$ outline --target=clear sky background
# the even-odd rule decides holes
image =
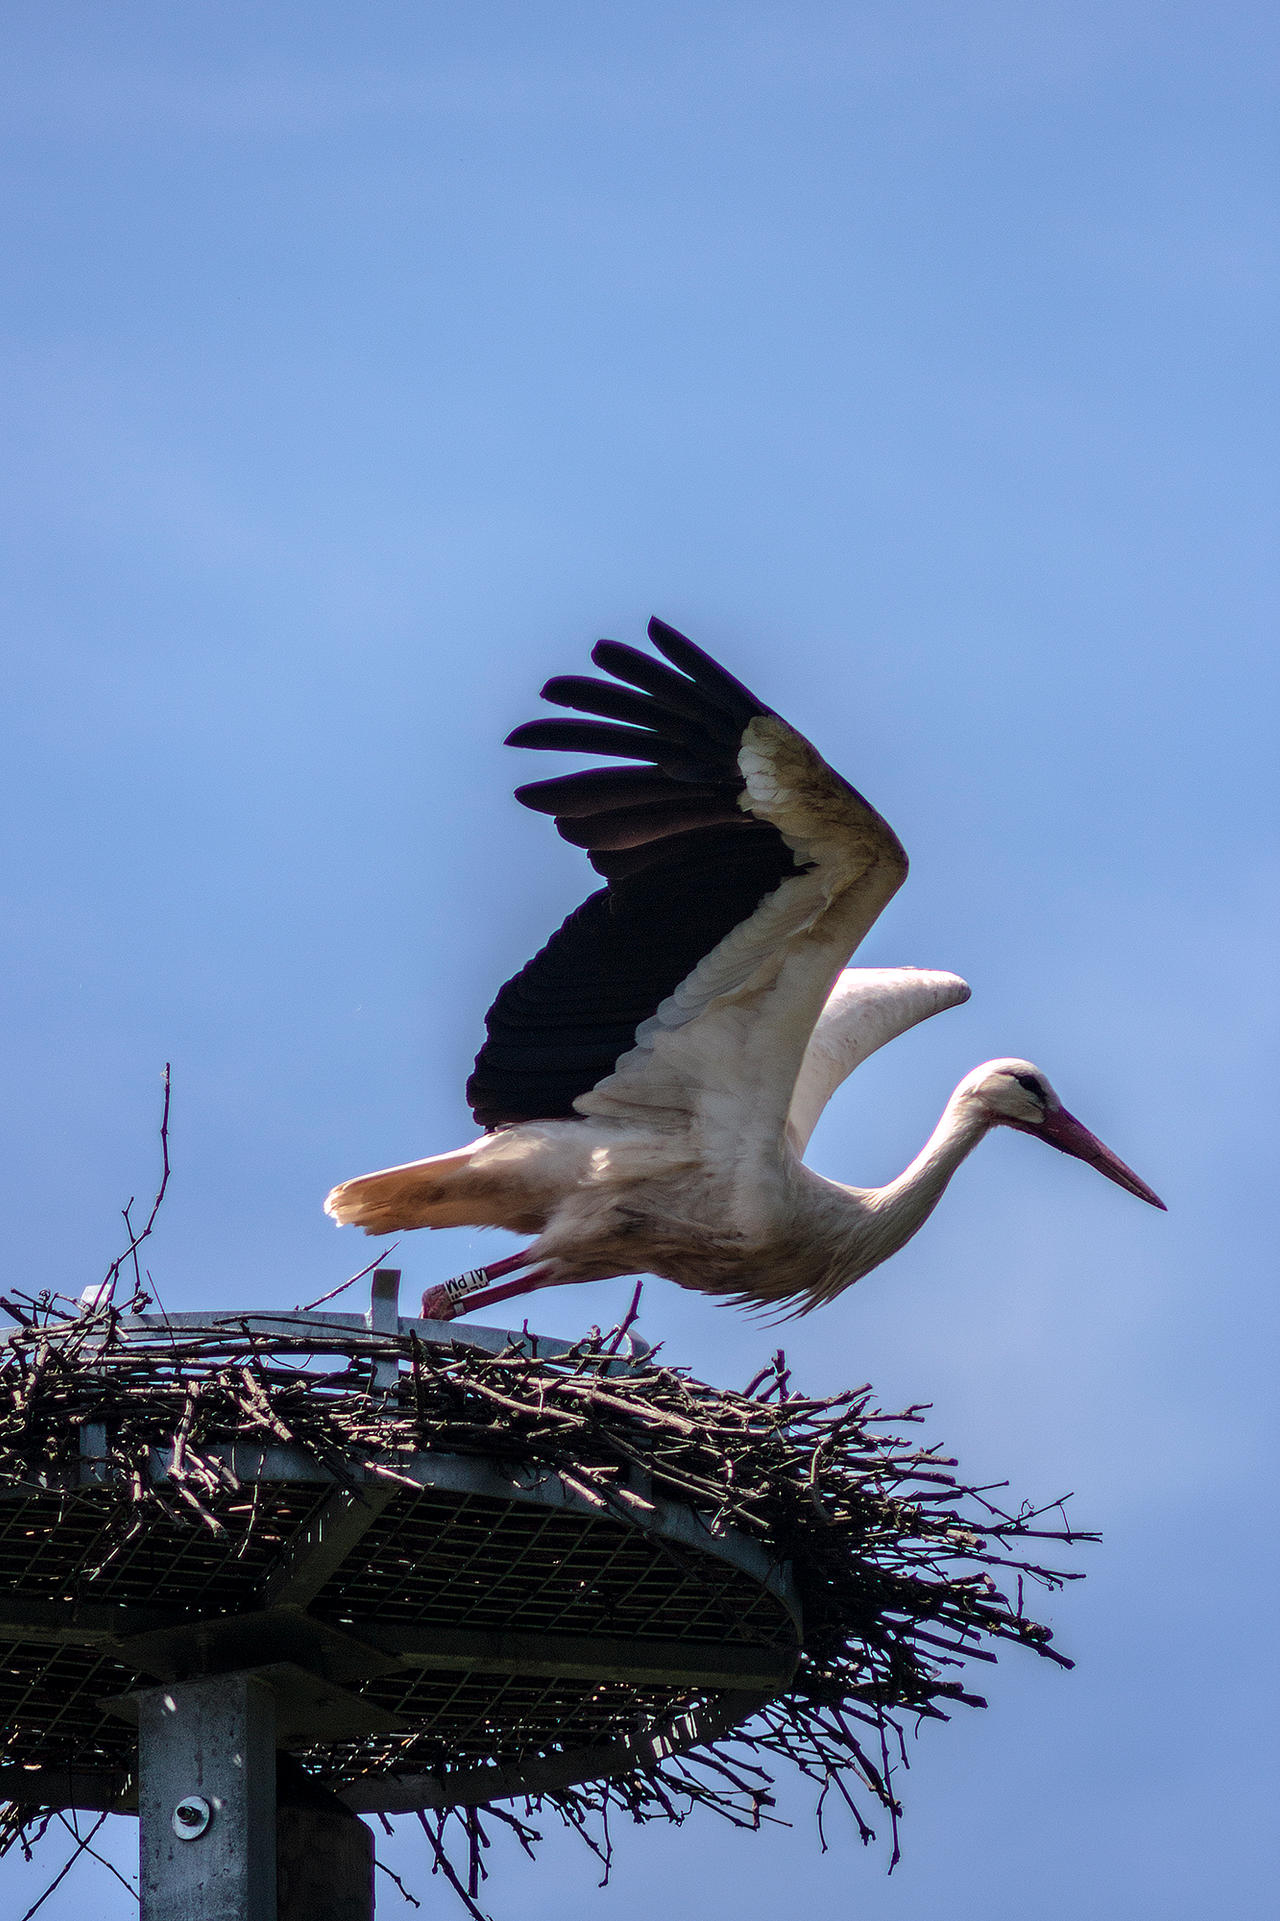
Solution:
[[[1274,320],[1276,12],[1265,5],[872,1],[708,4],[82,4],[10,0],[0,17],[3,709],[4,1270],[10,1284],[80,1291],[121,1247],[121,1205],[155,1188],[161,1065],[173,1061],[173,1179],[150,1265],[168,1307],[292,1305],[337,1284],[373,1250],[319,1213],[332,1181],[470,1138],[462,1091],[490,995],[592,884],[585,862],[508,796],[532,761],[500,746],[549,673],[580,670],[597,634],[637,641],[652,610],[693,635],[805,731],[896,825],[914,868],[863,958],[957,969],[974,999],[878,1055],[836,1101],[813,1146],[825,1172],[874,1183],[910,1160],[962,1071],[993,1054],[1023,1053],[1170,1204],[1167,1217],[1017,1134],[988,1141],[905,1252],[785,1338],[799,1385],[825,1391],[871,1379],[887,1405],[919,1400],[968,1473],[1040,1499],[1074,1489],[1088,1581],[1044,1602],[1074,1673],[1013,1654],[977,1682],[992,1701],[914,1744],[899,1870],[837,1820],[821,1857],[804,1793],[784,1792],[790,1831],[620,1830],[615,1883],[604,1893],[578,1844],[552,1840],[537,1870],[498,1850],[489,1896],[500,1917],[828,1913],[882,1918],[1263,1916],[1275,1895],[1275,1303]],[[774,1342],[734,1311],[652,1282],[641,1330],[707,1379],[741,1386]],[[407,1293],[506,1249],[504,1237],[449,1233],[400,1245]],[[625,1283],[541,1295],[533,1324],[569,1336],[620,1310]],[[123,1890],[85,1862],[41,1914],[127,1914]],[[0,1862],[0,1909],[17,1917],[63,1857],[52,1841],[33,1867]],[[433,1913],[450,1905],[409,1825],[386,1852]]]

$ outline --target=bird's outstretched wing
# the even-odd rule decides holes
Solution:
[[[906,874],[906,856],[891,829],[797,732],[681,634],[654,619],[648,633],[664,661],[612,640],[598,643],[591,657],[613,678],[558,676],[543,688],[544,698],[594,718],[545,718],[516,728],[512,745],[620,757],[631,765],[588,769],[517,789],[523,804],[554,815],[561,835],[583,848],[608,884],[572,914],[542,951],[500,991],[487,1017],[488,1035],[468,1085],[468,1098],[481,1125],[583,1114],[643,1115],[649,1126],[683,1126],[692,1118],[738,1127],[749,1103],[753,1125],[781,1132],[808,1040],[837,975]]]
[[[963,979],[949,972],[900,967],[847,969],[837,978],[810,1038],[792,1093],[787,1128],[793,1150],[802,1155],[825,1107],[840,1084],[875,1051],[928,1017],[969,1000],[971,990]]]

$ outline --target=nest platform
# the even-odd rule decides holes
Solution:
[[[863,1388],[817,1401],[794,1393],[780,1354],[743,1393],[701,1385],[626,1335],[576,1341],[400,1316],[395,1271],[378,1272],[368,1312],[121,1313],[108,1302],[75,1315],[32,1300],[0,1343],[0,1785],[12,1837],[48,1808],[137,1809],[139,1715],[157,1688],[246,1673],[271,1691],[275,1743],[309,1779],[357,1813],[419,1811],[437,1843],[450,1814],[474,1837],[478,1809],[551,1806],[574,1825],[612,1801],[638,1818],[675,1817],[697,1802],[753,1823],[769,1803],[770,1771],[784,1761],[845,1796],[865,1837],[876,1805],[897,1813],[890,1779],[901,1716],[944,1718],[957,1703],[979,1704],[961,1670],[1011,1642],[1063,1661],[1022,1605],[1023,1577],[1069,1578],[1038,1562],[1043,1542],[1082,1538],[1030,1508],[1011,1514],[956,1481],[953,1462],[915,1439],[920,1410],[885,1418]]]

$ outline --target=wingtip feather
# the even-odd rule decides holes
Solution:
[[[755,716],[773,712],[751,690],[729,673],[710,655],[679,631],[655,615],[650,618],[647,629],[649,639],[664,657],[709,693],[719,698],[744,724]]]

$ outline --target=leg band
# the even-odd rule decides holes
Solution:
[[[483,1288],[489,1282],[487,1269],[479,1268],[449,1279],[441,1284],[443,1290],[451,1301],[457,1301]]]

